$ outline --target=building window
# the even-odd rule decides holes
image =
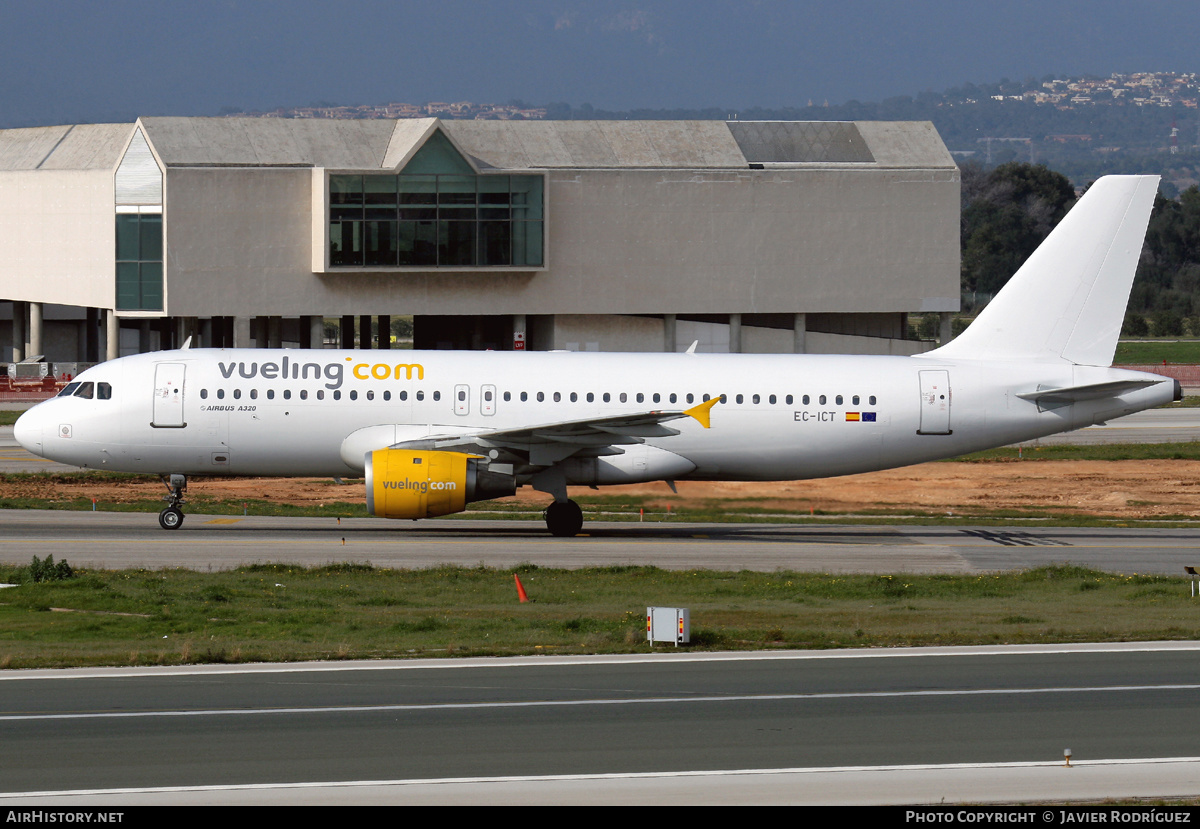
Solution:
[[[455,174],[405,172],[398,175],[331,175],[329,185],[329,250],[331,267],[541,267],[544,262],[544,181],[543,176],[475,175],[460,157],[460,166],[426,158],[426,164],[410,163],[406,169],[456,169]],[[457,156],[447,140],[436,132],[425,147],[440,137],[449,152]]]
[[[128,212],[116,213],[116,306],[118,310],[163,310],[163,227],[161,214]]]

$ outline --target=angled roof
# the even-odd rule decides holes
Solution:
[[[150,143],[165,166],[307,166],[358,169],[382,167],[389,142],[396,125],[391,120],[333,120],[230,118],[152,117],[139,119]]]
[[[63,126],[0,130],[0,170],[9,171],[36,170],[114,170],[134,128],[133,124],[94,124],[89,125]]]
[[[166,166],[251,166],[320,167],[338,170],[401,170],[437,129],[479,170],[598,169],[746,169],[749,164],[788,167],[821,165],[917,168],[954,168],[954,161],[930,122],[736,122],[708,121],[469,121],[426,119],[371,120],[149,117],[138,120],[155,155]],[[0,170],[75,169],[114,169],[135,125],[104,124],[0,130]]]

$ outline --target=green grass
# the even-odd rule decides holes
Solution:
[[[313,568],[282,564],[253,566],[216,574],[176,570],[80,571],[68,581],[24,584],[0,591],[0,669],[81,665],[126,665],[483,655],[614,653],[646,653],[644,610],[648,605],[689,607],[694,650],[871,647],[1183,639],[1200,637],[1200,624],[1186,579],[1166,576],[1115,575],[1065,565],[989,576],[849,575],[661,570],[653,567],[622,566],[569,571],[525,565],[511,570],[447,567],[424,570],[385,570],[349,563]],[[532,602],[518,605],[513,574],[519,575]],[[22,580],[21,568],[0,568],[0,581]]]
[[[1164,360],[1170,364],[1200,364],[1200,340],[1139,340],[1137,341],[1122,341],[1118,343],[1114,360],[1114,365],[1129,365],[1161,364]]]
[[[23,411],[0,410],[0,426],[12,426],[23,412]]]

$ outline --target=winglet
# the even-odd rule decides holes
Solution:
[[[710,428],[710,409],[720,401],[720,396],[716,396],[707,401],[685,410],[683,413],[695,419],[705,428]]]

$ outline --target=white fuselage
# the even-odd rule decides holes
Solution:
[[[669,423],[678,434],[650,438],[622,450],[632,458],[651,453],[646,462],[629,463],[622,479],[787,480],[833,476],[895,467],[1023,441],[1082,427],[1169,402],[1175,392],[1172,380],[1117,369],[1053,362],[949,360],[927,357],[323,350],[191,349],[131,356],[98,365],[74,379],[111,386],[111,397],[61,396],[37,405],[19,420],[15,436],[28,449],[49,459],[88,468],[161,474],[295,476],[351,476],[363,473],[359,453],[429,436],[524,428],[627,413],[685,410],[709,396],[727,397],[711,410],[711,429],[688,417]],[[1154,384],[1118,395],[1041,410],[1037,403],[1016,396],[1043,389],[1141,379]],[[687,460],[684,466],[657,463],[653,447]],[[363,443],[343,445],[357,431]]]

